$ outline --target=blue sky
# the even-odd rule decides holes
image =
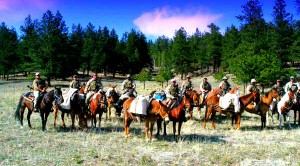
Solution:
[[[246,4],[247,0],[150,0],[152,1],[144,0],[82,0],[0,0],[0,22],[5,22],[9,28],[13,27],[19,32],[20,26],[24,24],[24,19],[30,14],[33,19],[41,20],[42,16],[47,10],[51,10],[55,14],[57,10],[61,13],[70,31],[73,23],[77,24],[80,23],[84,28],[90,22],[98,29],[99,25],[101,27],[107,26],[110,30],[114,28],[121,39],[123,32],[129,32],[132,28],[140,31],[145,34],[148,39],[154,39],[160,36],[164,35],[171,38],[174,36],[175,31],[182,27],[190,34],[194,33],[196,28],[203,32],[208,30],[206,25],[213,23],[220,27],[222,33],[226,27],[233,25],[239,26],[240,24],[235,16],[242,14],[242,5]],[[267,21],[272,21],[272,16],[274,0],[261,0],[264,17]],[[287,6],[286,10],[295,16],[298,20],[299,16],[296,12],[294,5],[294,0],[286,0]]]

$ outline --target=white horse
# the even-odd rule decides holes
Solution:
[[[293,107],[296,102],[296,96],[294,91],[290,91],[284,95],[278,103],[277,106],[279,117],[279,129],[282,129],[283,127],[283,114],[287,114],[286,119],[288,123],[288,129],[291,129],[290,121],[291,113],[290,113],[293,108]]]

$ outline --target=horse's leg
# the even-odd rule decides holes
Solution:
[[[213,110],[211,114],[211,118],[212,124],[213,129],[216,129],[215,121],[216,117],[215,119],[216,113],[217,112]]]
[[[153,134],[153,130],[155,122],[155,120],[152,120],[150,123],[150,142],[152,142]]]
[[[19,115],[20,115],[20,119],[21,129],[23,126],[23,122],[24,116],[25,108],[26,107],[22,106],[21,105]]]
[[[51,112],[46,112],[45,115],[44,128],[46,130],[47,119],[50,113]]]
[[[63,111],[61,114],[62,125],[65,129],[66,128],[65,121],[64,122],[64,117],[65,113]]]
[[[197,109],[197,111],[199,119],[201,119],[201,106],[198,106]]]
[[[130,128],[130,122],[131,124],[132,120],[129,116],[127,112],[124,111],[124,125],[125,137],[129,137],[130,135],[130,131],[129,126]]]
[[[240,130],[241,114],[240,113],[236,113],[236,130]]]
[[[166,125],[167,125],[165,121],[163,119],[164,129],[164,134],[162,135],[166,136],[167,134],[166,129]]]
[[[32,127],[30,119],[32,112],[32,110],[28,109],[27,118],[29,128],[32,129]]]
[[[40,110],[40,114],[42,123],[42,130],[45,131],[45,114],[43,110]]]
[[[71,129],[76,129],[75,126],[75,117],[76,115],[74,111],[72,110],[70,114],[71,114],[71,120],[72,126],[71,124]]]
[[[262,112],[261,117],[261,130],[263,130],[266,126],[266,116],[264,112]]]
[[[182,138],[181,137],[181,131],[182,123],[184,122],[180,121],[179,120],[178,127],[178,139]]]
[[[54,108],[53,110],[54,118],[54,128],[56,128],[56,122],[57,118],[58,110]]]
[[[159,118],[156,120],[157,124],[157,131],[156,136],[159,136],[160,134],[160,132],[162,128],[162,123],[163,119],[161,118]]]
[[[212,107],[213,106],[208,106],[207,108],[206,106],[205,113],[204,117],[205,116],[204,118],[203,127],[206,128],[206,123],[209,119],[210,113],[211,115]]]
[[[101,121],[103,112],[102,109],[99,113],[99,130],[101,127]]]
[[[147,141],[151,140],[149,138],[149,120],[146,120],[145,125],[145,133],[146,137],[145,135],[146,139],[145,137],[146,141]]]
[[[290,110],[287,114],[286,119],[288,123],[288,128],[289,130],[292,129],[290,122],[291,116],[291,112]]]
[[[176,135],[176,121],[173,121],[173,136],[175,141],[177,142]]]

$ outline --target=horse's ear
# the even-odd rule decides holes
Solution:
[[[111,83],[108,83],[108,87],[112,87]]]
[[[117,87],[117,84],[112,86],[113,88]]]

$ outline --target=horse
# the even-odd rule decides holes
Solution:
[[[190,120],[194,119],[193,118],[193,108],[195,107],[199,107],[200,100],[199,99],[200,94],[199,93],[198,94],[196,90],[192,90],[190,91],[186,91],[186,93],[185,93],[188,97],[192,99],[191,102],[191,107],[188,111],[190,116]]]
[[[112,90],[107,90],[108,93],[110,93],[108,98],[108,94],[106,94],[107,96],[107,111],[108,111],[106,115],[106,120],[111,120],[111,108],[113,108],[117,111],[115,113],[116,117],[120,117],[121,115],[122,108],[118,107],[115,106],[115,102],[116,104],[120,97],[120,94],[117,92],[116,87],[118,85],[113,85],[109,84],[109,86],[111,89]]]
[[[254,104],[250,104],[244,109],[248,112],[254,114],[260,115],[261,117],[261,129],[264,129],[266,126],[267,114],[270,108],[270,105],[274,98],[278,100],[280,96],[276,88],[272,88],[267,94],[266,96],[262,96],[258,105],[257,111],[255,110],[255,106]]]
[[[232,108],[231,106],[225,110],[222,110],[219,105],[219,99],[220,99],[219,95],[215,95],[220,93],[209,93],[207,98],[205,115],[204,123],[203,124],[204,128],[206,128],[206,123],[211,115],[212,126],[214,129],[216,128],[215,123],[215,118],[216,112],[218,112],[227,115],[232,115],[232,119],[235,120],[235,129],[238,130],[240,129],[240,125],[241,115],[242,112],[246,107],[248,105],[253,101],[258,102],[259,98],[259,93],[257,89],[249,94],[239,97],[240,108],[238,112],[235,112]],[[235,92],[239,89],[235,87],[230,91],[227,93],[237,93]]]
[[[63,102],[63,98],[61,89],[55,87],[54,89],[50,91],[45,93],[42,98],[41,102],[39,106],[40,114],[42,122],[42,130],[45,131],[46,129],[46,127],[47,119],[49,115],[52,111],[53,101],[55,105],[56,104],[61,104]]]
[[[96,115],[99,114],[99,129],[100,127],[102,114],[106,112],[107,112],[107,105],[105,99],[106,98],[104,93],[102,92],[98,92],[93,95],[89,104],[89,108],[92,118],[92,123],[91,121],[92,129],[94,126],[94,128],[98,127],[96,126],[97,122]]]
[[[59,109],[61,112],[62,125],[64,128],[66,127],[64,119],[65,112],[71,115],[71,120],[72,122],[71,129],[75,129],[75,116],[77,115],[79,118],[79,126],[82,128],[86,128],[87,126],[87,112],[86,112],[83,110],[81,104],[82,106],[81,98],[78,90],[75,89],[74,93],[70,96],[64,96],[64,102],[65,101],[69,99],[65,98],[65,97],[69,97],[70,102],[70,106],[69,108],[65,108],[62,104],[60,105],[55,105],[53,106],[54,114],[54,127],[56,127],[56,122],[58,111]],[[71,90],[73,89],[68,89]]]
[[[167,123],[169,121],[167,109],[167,106],[162,101],[158,101],[152,98],[147,109],[147,114],[145,115],[140,116],[140,118],[140,119],[145,121],[146,140],[152,141],[153,132],[153,128],[156,121],[158,117],[160,117],[164,119]],[[125,137],[129,137],[130,135],[130,130],[129,128],[132,121],[137,119],[139,116],[130,112],[130,108],[131,104],[135,98],[136,97],[131,97],[127,99],[126,99],[123,104],[124,118],[124,123]],[[150,130],[150,136],[149,133],[149,128]]]
[[[189,110],[192,108],[191,104],[191,100],[188,95],[184,95],[184,96],[178,99],[170,109],[169,112],[169,118],[173,123],[173,134],[174,140],[178,141],[177,140],[179,139],[176,139],[176,125],[178,121],[178,134],[177,138],[181,137],[180,136],[182,124],[186,120],[185,115],[185,110]],[[162,121],[157,121],[158,129],[157,135],[159,135],[159,131],[161,130],[161,125]],[[164,123],[164,135],[167,135],[166,130],[166,123]]]
[[[291,129],[290,120],[290,110],[291,110],[296,107],[295,106],[297,101],[296,100],[295,92],[293,91],[289,91],[289,92],[285,94],[277,104],[278,111],[279,115],[279,129],[282,129],[283,114],[286,114],[287,116],[286,118],[288,122],[288,128]]]
[[[23,121],[25,109],[27,108],[28,111],[27,116],[28,125],[30,129],[32,129],[31,120],[30,122],[30,117],[33,111],[33,105],[34,97],[33,92],[29,92],[22,94],[19,100],[19,102],[16,109],[15,114],[15,118],[17,118],[20,122],[22,128],[23,126]]]

